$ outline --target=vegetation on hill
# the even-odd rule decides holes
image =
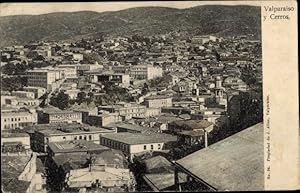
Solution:
[[[145,35],[150,35],[165,34],[174,31],[188,31],[197,34],[213,34],[225,36],[228,35],[242,35],[251,33],[260,37],[261,22],[260,7],[250,6],[230,6],[208,5],[184,9],[180,9],[157,7],[148,7],[134,8],[113,12],[106,12],[100,13],[87,11],[67,13],[54,13],[39,15],[5,16],[0,18],[0,29],[0,46],[23,44],[31,41],[48,40],[77,40],[83,37],[100,38],[103,34],[118,35],[132,35],[136,34]]]

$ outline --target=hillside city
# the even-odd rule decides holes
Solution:
[[[185,32],[176,31],[164,35],[146,36],[137,35],[127,36],[102,36],[96,39],[88,38],[75,41],[41,41],[1,48],[1,189],[3,193],[60,192],[125,192],[148,191],[206,191],[260,189],[264,180],[258,183],[263,165],[262,123],[263,119],[262,84],[262,63],[261,40],[257,39],[251,34],[221,37],[216,35],[190,35]]]

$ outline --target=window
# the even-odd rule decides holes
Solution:
[[[153,150],[154,149],[152,144],[151,146],[151,150]]]
[[[89,140],[92,140],[92,135],[89,135]]]
[[[158,149],[161,149],[161,144],[158,144]]]
[[[144,144],[144,150],[148,149],[147,148],[146,144],[145,146]]]
[[[75,135],[74,140],[77,140],[77,136],[76,137]]]
[[[82,136],[79,136],[80,141],[82,138]]]
[[[87,138],[88,137],[84,136],[84,140],[87,140]]]
[[[64,141],[66,138],[67,137],[63,137]]]

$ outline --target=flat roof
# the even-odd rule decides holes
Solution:
[[[29,134],[24,131],[20,131],[16,129],[12,130],[2,130],[1,133],[1,138],[8,138],[23,137],[28,137],[29,139]]]
[[[116,124],[114,125],[118,128],[122,128],[130,130],[141,131],[149,130],[152,128],[147,127],[139,126],[141,125],[132,124],[122,123],[118,123],[120,124]]]
[[[151,100],[160,99],[164,99],[173,98],[171,96],[163,95],[151,95],[153,96],[149,96],[144,99],[147,100]]]
[[[56,124],[50,123],[52,124],[41,124],[28,127],[27,128],[27,129],[36,131],[45,135],[46,136],[54,135],[58,135],[72,133],[80,133],[99,132],[114,132],[113,130],[105,129],[106,128],[92,126],[85,124],[71,123],[67,123],[63,124],[55,123]]]
[[[29,161],[30,161],[31,157],[30,155],[23,155],[21,156],[1,156],[1,179],[13,179],[18,178],[18,177],[23,171]]]
[[[175,121],[170,124],[175,125],[179,127],[180,127],[185,130],[189,130],[204,129],[214,124],[206,120],[181,120],[179,121]]]
[[[245,191],[264,190],[264,155],[263,132],[263,123],[259,123],[220,141],[205,148],[191,154],[177,161],[176,164],[188,171],[198,178],[220,191]]]
[[[92,142],[91,141],[79,140],[74,140],[72,141],[53,142],[50,142],[49,144],[49,148],[55,153],[65,153],[70,152],[68,153],[75,152],[80,152],[95,151],[99,151],[106,150],[110,149],[106,147]]]
[[[112,140],[121,142],[127,144],[133,145],[142,144],[159,143],[166,142],[177,141],[177,137],[172,135],[160,133],[150,133],[152,134],[146,133],[134,133],[124,132],[126,133],[121,133],[107,134],[102,136],[102,138],[104,138]]]

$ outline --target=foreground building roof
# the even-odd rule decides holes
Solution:
[[[264,190],[264,160],[263,127],[263,123],[259,123],[244,130],[196,152],[189,155],[177,161],[176,164],[178,167],[183,169],[191,175],[195,177],[199,180],[208,184],[216,190],[221,191],[229,190],[230,191],[245,191]]]

